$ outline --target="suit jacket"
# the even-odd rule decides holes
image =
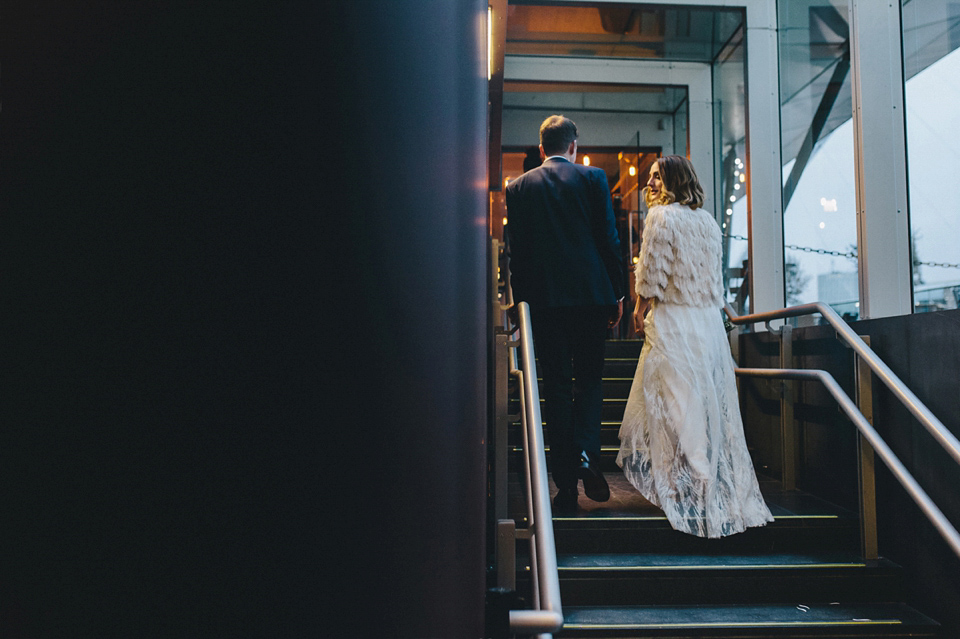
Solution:
[[[510,256],[511,281],[515,302],[526,301],[532,306],[554,307],[616,304],[625,292],[625,277],[620,255],[620,244],[607,179],[603,170],[573,163],[561,158],[549,158],[541,166],[526,173],[509,184],[505,191],[508,216],[507,234]]]

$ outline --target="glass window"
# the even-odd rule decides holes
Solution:
[[[657,59],[710,62],[740,24],[741,10],[707,7],[653,7],[641,4],[599,3],[579,3],[575,6],[561,6],[511,0],[508,9],[506,53],[510,55],[554,55],[586,57],[651,58]]]
[[[746,134],[745,75],[745,46],[744,29],[740,27],[718,56],[713,68],[715,138],[718,147],[715,152],[720,161],[716,212],[713,212],[722,228],[725,271],[724,282],[727,299],[738,313],[748,313],[747,294],[749,284],[746,279],[748,246],[747,200]]]
[[[902,15],[908,169],[914,301],[915,311],[920,312],[957,308],[960,289],[960,199],[955,187],[960,167],[960,87],[956,80],[960,70],[960,2],[944,0],[902,0]]]
[[[781,144],[782,159],[785,261],[785,301],[788,306],[816,301],[828,303],[840,314],[852,319],[859,317],[855,169],[851,102],[848,0],[823,1],[820,6],[811,6],[810,0],[781,0],[778,4],[780,44]]]

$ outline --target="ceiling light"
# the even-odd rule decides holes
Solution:
[[[492,6],[488,6],[487,23],[487,47],[488,69],[488,81],[492,80],[493,62],[493,11]]]

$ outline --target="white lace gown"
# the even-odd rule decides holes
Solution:
[[[713,538],[730,535],[774,520],[763,499],[745,440],[739,407],[733,361],[722,320],[716,278],[695,276],[704,265],[718,266],[720,239],[718,226],[708,214],[675,204],[651,209],[648,215],[637,270],[637,292],[655,301],[644,322],[645,339],[620,430],[621,445],[617,461],[629,481],[652,503],[662,509],[673,528],[694,535]]]

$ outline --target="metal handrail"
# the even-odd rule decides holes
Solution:
[[[774,369],[760,369],[736,368],[737,375],[754,377],[799,380],[818,380],[824,385],[882,460],[958,556],[960,558],[960,534],[933,502],[869,422],[831,374],[822,370]]]
[[[522,301],[518,305],[519,315],[519,344],[521,365],[518,370],[515,358],[511,358],[511,374],[519,380],[521,403],[521,417],[524,433],[524,445],[530,539],[531,570],[534,576],[534,610],[510,610],[509,615],[510,631],[521,634],[548,633],[560,630],[563,625],[559,580],[544,444],[529,305]]]
[[[733,324],[752,324],[812,314],[819,312],[837,332],[838,336],[852,348],[890,390],[909,410],[956,462],[960,466],[960,442],[887,365],[883,362],[833,309],[823,302],[815,302],[779,310],[739,316],[728,303],[724,308]]]

